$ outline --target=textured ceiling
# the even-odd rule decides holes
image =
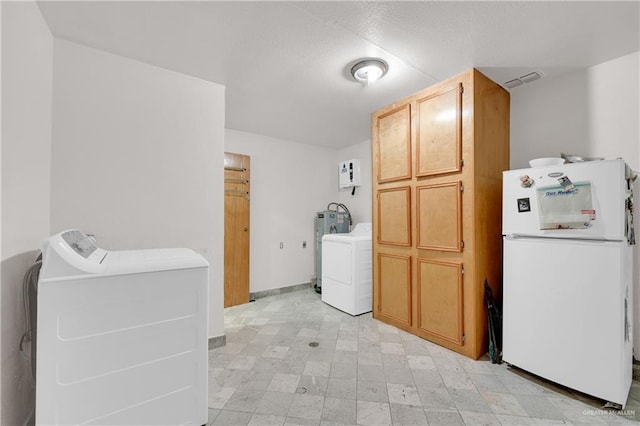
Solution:
[[[370,114],[374,110],[471,67],[475,67],[500,83],[533,71],[542,71],[547,79],[560,73],[590,66],[640,50],[640,3],[636,1],[616,2],[523,2],[444,2],[279,2],[160,1],[126,2],[45,1],[38,3],[54,36],[225,85],[226,89],[226,127],[309,144],[340,147],[370,139]],[[390,69],[384,79],[368,87],[352,81],[347,70],[357,58],[376,56],[388,61]]]

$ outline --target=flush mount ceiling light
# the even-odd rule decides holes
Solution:
[[[368,85],[376,81],[385,75],[388,70],[388,66],[386,62],[377,58],[365,58],[355,63],[351,68],[351,76],[357,81],[364,83]]]

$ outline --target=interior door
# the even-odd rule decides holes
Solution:
[[[224,308],[249,302],[249,267],[250,231],[249,227],[250,217],[250,157],[245,155],[230,153],[225,153],[224,162],[225,190],[225,211],[224,274]]]

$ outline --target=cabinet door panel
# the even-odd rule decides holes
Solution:
[[[459,345],[463,345],[463,297],[462,274],[462,264],[458,262],[452,262],[429,259],[418,259],[418,330],[433,335]]]
[[[418,100],[417,104],[418,126],[416,144],[417,156],[417,176],[427,176],[445,173],[457,172],[461,170],[462,150],[462,83]]]
[[[385,244],[403,246],[411,246],[410,211],[411,207],[410,196],[410,187],[395,188],[378,190],[378,243]]]
[[[400,107],[378,117],[377,153],[378,169],[377,177],[378,182],[387,182],[411,178],[411,132],[410,103]]]
[[[417,248],[422,249],[429,249],[460,252],[462,248],[462,200],[461,181],[421,186],[416,188],[417,206],[417,219],[418,234]]]
[[[412,322],[411,307],[411,260],[410,256],[386,254],[379,253],[378,258],[377,305],[378,314],[382,316],[410,327]]]

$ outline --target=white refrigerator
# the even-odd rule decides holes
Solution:
[[[634,243],[632,209],[632,173],[623,160],[605,160],[507,171],[503,173],[503,228],[504,250],[503,309],[503,359],[508,363],[554,382],[623,407],[626,403],[632,379],[633,269],[632,247]]]

